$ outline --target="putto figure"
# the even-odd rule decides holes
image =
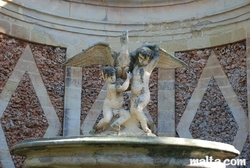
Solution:
[[[130,72],[127,73],[127,78],[123,84],[121,85],[117,82],[116,81],[116,70],[112,67],[104,67],[102,73],[102,75],[105,81],[107,81],[107,95],[104,101],[103,106],[103,117],[96,126],[94,126],[93,130],[90,131],[91,134],[95,133],[98,129],[104,128],[108,125],[113,117],[114,116],[118,116],[118,118],[115,122],[111,124],[111,128],[116,131],[120,131],[120,126],[130,118],[130,113],[126,110],[122,108],[124,103],[123,92],[128,88],[131,77],[132,77]]]
[[[103,78],[108,82],[107,89],[107,96],[104,101],[103,106],[103,113],[104,117],[100,121],[90,132],[92,134],[98,130],[107,126],[110,126],[114,131],[121,133],[118,135],[152,135],[152,131],[153,125],[145,115],[143,111],[149,102],[150,101],[149,80],[151,73],[155,67],[167,69],[181,67],[186,67],[185,63],[170,54],[155,44],[146,44],[135,50],[136,51],[129,52],[128,47],[128,32],[124,30],[120,40],[122,48],[120,52],[114,52],[107,43],[100,42],[92,46],[69,59],[62,65],[68,66],[85,67],[98,64],[101,65],[108,66],[103,69]],[[130,108],[130,112],[125,110],[122,108],[124,101],[122,92],[131,90]],[[117,114],[119,118],[110,124],[110,123]],[[130,88],[129,86],[131,75],[132,76]],[[124,129],[119,129],[122,124]],[[141,126],[142,130],[139,127],[139,122]]]
[[[140,122],[141,126],[145,133],[151,133],[151,131],[148,127],[147,122],[148,124],[148,120],[143,111],[144,108],[146,107],[150,100],[150,93],[148,83],[149,85],[149,80],[151,73],[156,66],[159,60],[159,46],[157,45],[152,45],[148,44],[150,45],[145,45],[141,47],[135,52],[133,56],[137,60],[134,67],[132,72],[133,76],[131,86],[131,104],[130,111],[132,115],[136,116],[136,117]]]

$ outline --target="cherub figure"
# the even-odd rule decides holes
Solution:
[[[120,39],[121,45],[122,47],[120,52],[115,52],[108,43],[100,42],[86,49],[69,59],[63,64],[64,66],[83,67],[94,65],[99,65],[110,66],[103,70],[104,79],[108,81],[107,96],[104,102],[103,109],[104,118],[90,131],[95,132],[109,123],[114,115],[119,114],[120,117],[111,125],[112,129],[119,131],[120,129],[120,125],[129,123],[129,121],[125,123],[130,117],[131,112],[134,118],[130,119],[138,119],[142,127],[144,132],[149,133],[153,132],[147,126],[151,124],[143,112],[143,110],[149,102],[150,98],[150,94],[148,85],[151,72],[155,67],[169,69],[188,66],[184,62],[175,57],[157,45],[145,45],[129,53],[128,46],[128,32],[124,31]],[[121,107],[124,102],[122,92],[131,89],[131,104],[130,113]],[[131,72],[133,76],[131,84],[131,88],[129,88],[129,80],[131,77]],[[125,81],[121,86],[118,81]],[[134,125],[138,125],[133,123],[127,126]]]
[[[149,80],[151,73],[156,66],[159,60],[159,46],[157,45],[148,44],[141,47],[136,50],[132,55],[135,61],[135,63],[132,72],[133,76],[131,84],[131,104],[130,111],[133,117],[136,117],[139,121],[144,132],[147,133],[151,133],[151,131],[148,127],[148,120],[143,111],[144,108],[146,107],[150,100],[150,92],[148,84],[149,84]]]
[[[121,86],[117,81],[116,83],[116,72],[115,68],[111,67],[107,66],[109,67],[104,67],[102,73],[104,80],[108,82],[107,87],[107,96],[104,101],[103,108],[103,116],[104,116],[99,122],[90,132],[91,134],[95,133],[99,129],[103,128],[109,124],[113,116],[114,116],[118,115],[119,117],[115,122],[111,124],[111,128],[116,131],[120,131],[120,126],[130,118],[130,113],[126,110],[122,108],[124,102],[123,93],[128,88],[131,77],[132,77],[130,72],[127,72],[126,77],[127,75],[127,77],[125,81]]]

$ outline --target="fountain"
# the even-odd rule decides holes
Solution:
[[[186,67],[185,63],[179,60],[161,48],[156,44],[145,44],[132,52],[128,52],[128,33],[124,30],[121,40],[122,50],[118,53],[113,51],[109,44],[101,42],[92,46],[73,57],[64,63],[65,66],[78,66],[83,67],[96,64],[107,65],[103,69],[102,73],[103,77],[107,84],[107,95],[103,104],[103,117],[98,123],[94,125],[92,130],[89,132],[90,136],[64,137],[59,137],[36,139],[22,141],[15,145],[11,150],[12,153],[27,157],[24,164],[26,168],[40,168],[44,167],[55,168],[108,167],[106,168],[119,167],[133,167],[137,168],[144,167],[212,167],[222,168],[226,166],[221,162],[226,159],[232,159],[240,154],[232,145],[209,141],[169,137],[157,137],[154,133],[154,125],[145,115],[143,110],[147,105],[150,99],[150,92],[148,86],[150,74],[155,67],[166,68]],[[124,91],[129,92],[131,104],[129,111],[122,108],[124,102],[123,95]]]
[[[207,156],[211,157],[215,160],[218,159],[222,160],[236,157],[239,153],[233,146],[226,144],[201,140],[167,137],[152,137],[144,136],[140,137],[130,136],[126,137],[106,136],[90,136],[88,137],[66,137],[46,138],[22,141],[12,148],[13,153],[27,157],[25,161],[25,166],[29,168],[42,168],[40,167],[60,168],[103,167],[111,168],[114,167],[129,167],[133,168],[148,167],[210,167],[214,167],[218,168],[226,167],[220,162],[202,162],[203,166],[196,163],[191,164],[190,159],[194,158],[197,159],[203,159]]]

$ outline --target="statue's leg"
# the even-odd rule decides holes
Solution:
[[[147,122],[148,120],[143,111],[144,107],[145,108],[149,101],[147,97],[147,95],[141,95],[139,96],[131,102],[131,113],[136,115],[137,118],[140,122],[142,128],[144,132],[148,133],[152,133],[150,129],[148,127]]]
[[[108,124],[109,124],[109,123],[111,120],[113,116],[112,109],[109,107],[103,107],[103,117],[96,126],[95,129],[96,127],[96,131],[97,130],[104,127]]]
[[[148,118],[147,120],[147,124],[152,132],[154,133],[155,129],[154,131],[154,124],[155,126],[154,122],[151,122]]]
[[[124,109],[120,109],[119,114],[120,117],[111,125],[112,128],[117,131],[120,131],[120,125],[121,125],[127,121],[131,116],[129,112],[130,111],[128,111]]]

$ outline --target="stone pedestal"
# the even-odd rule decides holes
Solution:
[[[171,167],[211,167],[224,168],[225,166],[220,162],[212,162],[206,158],[220,159],[221,161],[225,159],[231,159],[239,155],[239,152],[233,146],[226,144],[201,140],[166,137],[119,137],[115,136],[97,137],[77,137],[68,137],[46,138],[22,141],[11,149],[12,153],[19,155],[26,156],[26,159],[24,164],[26,168],[40,168],[44,167],[49,168],[78,168],[82,167],[101,168],[113,168],[117,167],[121,168],[134,167],[132,168]],[[198,161],[205,160],[205,162],[191,162],[190,158]]]

